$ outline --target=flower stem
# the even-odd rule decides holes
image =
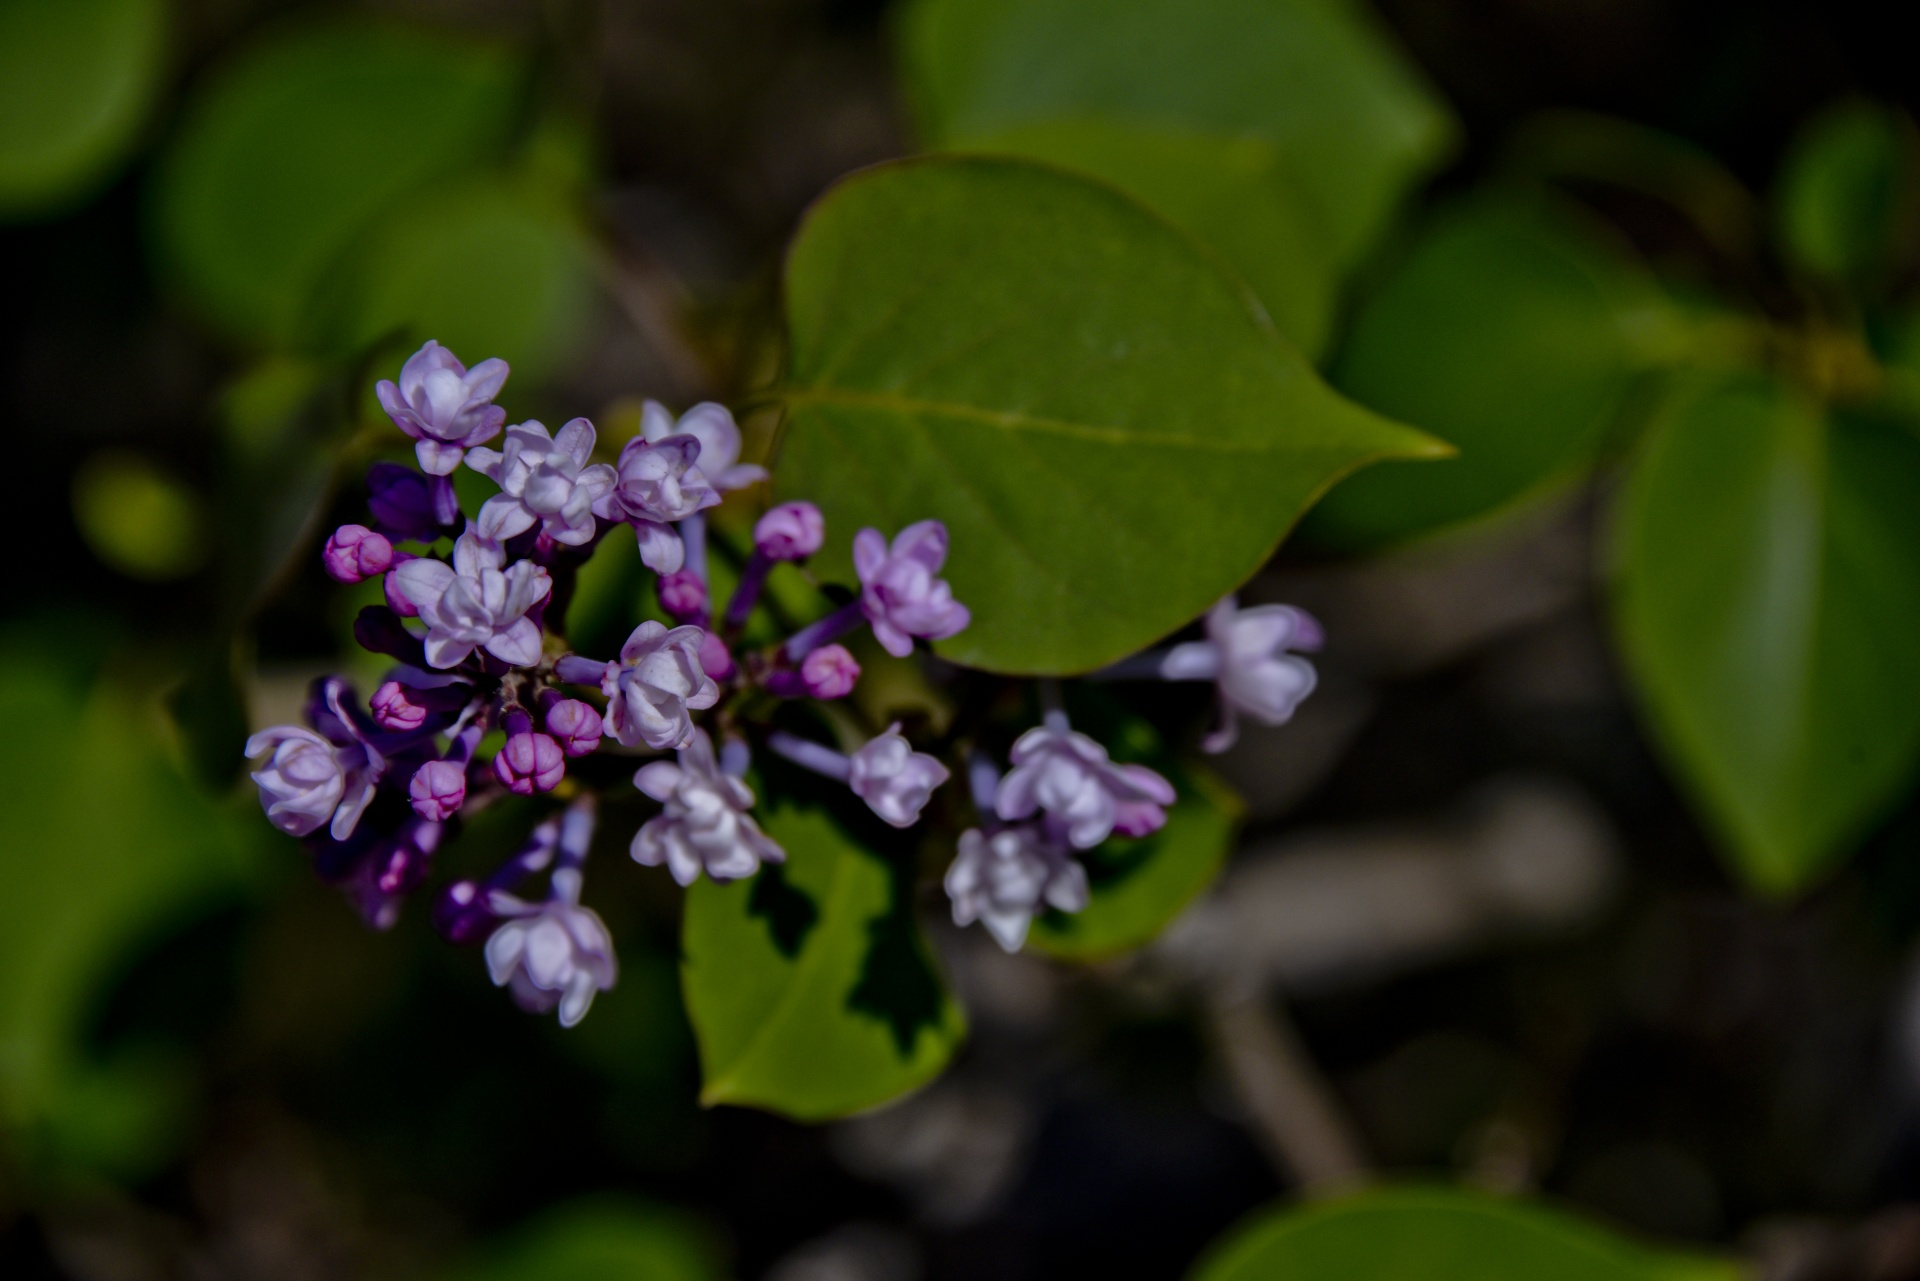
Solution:
[[[769,749],[795,763],[831,779],[845,783],[850,776],[850,761],[844,754],[822,745],[776,729],[768,735],[767,742]]]
[[[860,601],[856,599],[827,616],[804,628],[789,639],[785,647],[786,656],[791,661],[797,662],[816,649],[836,639],[858,625],[864,617]]]

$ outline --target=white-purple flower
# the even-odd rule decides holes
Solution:
[[[614,488],[594,504],[594,513],[609,520],[624,520],[634,526],[643,563],[658,574],[671,574],[685,563],[685,547],[671,525],[719,503],[720,496],[696,464],[702,448],[698,439],[689,435],[669,437],[655,444],[638,436],[624,445],[617,464]]]
[[[860,606],[877,639],[890,654],[901,658],[913,652],[913,638],[942,639],[962,631],[971,621],[968,609],[954,600],[947,581],[934,577],[947,559],[948,535],[944,524],[934,519],[916,523],[900,531],[890,546],[877,529],[860,529],[853,545],[854,565],[862,587]]]
[[[502,492],[484,502],[478,515],[477,528],[483,537],[501,542],[538,525],[554,542],[578,547],[592,541],[596,528],[593,506],[613,491],[616,476],[612,465],[588,463],[595,443],[595,429],[586,418],[574,418],[552,436],[538,420],[509,427],[501,451],[476,446],[467,453],[466,465],[500,484]]]
[[[243,747],[246,758],[269,757],[263,767],[249,775],[259,788],[263,808],[272,825],[293,836],[306,837],[326,824],[334,841],[349,839],[375,792],[387,763],[380,752],[368,739],[343,701],[347,688],[336,677],[321,684],[308,714],[327,734],[297,726],[276,726],[253,734]]]
[[[1318,677],[1312,664],[1288,650],[1316,651],[1323,640],[1318,623],[1303,611],[1283,604],[1240,609],[1231,595],[1211,609],[1206,618],[1207,640],[1176,645],[1162,658],[1159,675],[1168,680],[1215,680],[1222,709],[1222,725],[1202,742],[1208,752],[1225,751],[1237,738],[1237,714],[1243,713],[1266,725],[1279,725],[1290,719],[1298,705],[1313,691]]]
[[[933,756],[912,750],[896,722],[849,756],[848,785],[885,822],[900,829],[914,826],[934,790],[947,781],[951,772]]]
[[[647,442],[658,443],[677,435],[694,437],[701,445],[694,463],[713,487],[721,491],[733,491],[768,478],[764,467],[738,463],[741,446],[741,434],[730,412],[724,405],[703,401],[685,412],[677,421],[661,403],[649,400],[644,403],[642,415],[642,436]]]
[[[503,552],[498,546],[483,539],[472,527],[455,542],[452,566],[432,558],[412,559],[391,572],[400,590],[429,628],[424,650],[430,667],[444,669],[456,666],[479,647],[511,666],[530,666],[541,656],[541,628],[525,614],[550,594],[552,583],[546,570],[525,559],[502,570]]]
[[[382,379],[375,387],[380,404],[397,426],[416,441],[416,454],[421,468],[431,475],[448,476],[457,468],[466,449],[486,442],[499,433],[505,421],[505,410],[491,404],[509,374],[508,364],[498,358],[486,360],[469,370],[448,350],[432,339],[404,363],[398,383]]]
[[[597,991],[611,990],[617,978],[617,965],[609,932],[597,914],[579,904],[581,874],[577,868],[561,867],[551,875],[552,896],[543,903],[527,903],[497,889],[490,894],[488,906],[494,913],[508,917],[486,941],[485,956],[490,976],[497,986],[507,986],[519,1007],[540,1014],[557,1008],[560,1025],[572,1028],[584,1018]]]
[[[650,619],[634,630],[623,647],[618,664],[607,664],[601,687],[608,700],[603,732],[628,747],[644,746],[657,750],[686,748],[697,734],[689,713],[714,706],[719,697],[718,685],[702,666],[701,651],[708,634],[695,625],[670,628]]]
[[[643,825],[632,841],[631,854],[636,861],[646,866],[666,865],[677,883],[689,886],[703,871],[717,883],[753,876],[763,862],[783,862],[786,853],[762,832],[750,814],[755,796],[742,781],[722,771],[706,732],[696,729],[689,743],[678,752],[678,764],[658,760],[643,767],[635,774],[635,786],[664,806],[663,812]]]
[[[999,817],[1009,822],[1029,818],[1037,811],[1044,812],[1050,825],[1058,829],[1073,848],[1084,849],[1100,844],[1116,830],[1127,836],[1143,836],[1165,823],[1164,806],[1174,802],[1176,793],[1164,777],[1144,766],[1111,762],[1107,750],[1094,740],[1057,722],[1029,729],[1015,744],[1011,753],[1012,768],[1000,782],[995,803]]]
[[[1014,952],[1023,944],[1033,917],[1044,904],[1065,912],[1078,912],[1088,904],[1089,888],[1084,868],[1031,824],[985,832],[971,828],[960,836],[958,853],[944,880],[956,925],[966,926],[979,919],[1005,951]]]

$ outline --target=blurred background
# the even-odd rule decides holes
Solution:
[[[1343,487],[1246,592],[1305,606],[1327,624],[1322,687],[1289,727],[1249,731],[1220,767],[1249,810],[1240,849],[1216,893],[1144,953],[1089,967],[1001,954],[980,931],[935,930],[973,1034],[944,1079],[882,1112],[816,1128],[737,1108],[704,1109],[676,977],[677,891],[619,858],[603,859],[594,903],[616,932],[624,974],[578,1030],[523,1017],[416,914],[373,934],[260,819],[237,753],[248,727],[290,719],[306,679],[344,660],[357,597],[320,573],[315,535],[352,509],[376,440],[369,388],[424,337],[514,364],[514,415],[633,425],[641,398],[743,401],[777,374],[779,255],[809,202],[850,169],[994,132],[957,106],[933,22],[866,0],[0,0],[0,396],[16,544],[0,647],[0,1274],[10,1278],[763,1277],[797,1281],[1179,1276],[1223,1229],[1314,1176],[1273,1111],[1317,1117],[1331,1165],[1539,1192],[1634,1233],[1742,1255],[1766,1278],[1919,1278],[1920,802],[1901,781],[1791,899],[1725,851],[1654,745],[1614,644],[1605,572],[1622,428],[1647,418],[1669,307],[1724,319],[1727,333],[1867,331],[1871,343],[1808,343],[1827,386],[1910,354],[1901,308],[1917,250],[1911,45],[1885,5],[1401,0],[1334,11],[1365,47],[1329,72],[1328,107],[1402,128],[1404,156],[1360,218],[1338,203],[1318,280],[1266,265],[1260,208],[1163,209],[1216,244],[1344,392],[1450,440],[1588,436],[1588,456],[1518,450],[1433,499]],[[1068,130],[991,143],[1075,160],[1156,202],[1154,180]],[[1831,217],[1806,169],[1827,165],[1867,193]],[[503,847],[524,824],[504,805],[466,839]],[[1234,1032],[1240,991],[1265,1002],[1252,1042]],[[1191,738],[1188,704],[1144,710]]]

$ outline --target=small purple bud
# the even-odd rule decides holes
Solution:
[[[554,702],[546,709],[545,724],[547,732],[559,745],[567,757],[578,757],[591,753],[597,749],[603,734],[602,718],[592,706],[580,700],[563,699]]]
[[[760,518],[754,529],[755,547],[763,556],[776,561],[793,561],[807,558],[819,550],[824,541],[824,520],[818,508],[812,504],[803,502],[790,502],[774,506]]]
[[[384,595],[389,607],[400,617],[410,618],[418,616],[418,607],[405,593],[399,584],[399,576],[397,572],[388,572],[383,580]]]
[[[707,618],[709,601],[707,585],[699,575],[686,568],[660,577],[657,589],[662,607],[678,622],[683,624],[703,622]]]
[[[340,527],[328,538],[321,557],[326,571],[335,581],[345,584],[354,584],[385,572],[393,564],[393,548],[388,539],[361,525],[349,524]]]
[[[356,642],[369,652],[388,656],[412,667],[424,667],[426,661],[422,641],[406,631],[395,611],[387,606],[365,606],[356,618],[353,629]]]
[[[465,799],[466,789],[465,769],[462,765],[446,760],[431,760],[422,765],[413,775],[408,790],[414,812],[430,822],[444,822],[459,810]]]
[[[384,729],[397,732],[408,732],[419,729],[425,722],[430,712],[428,707],[409,698],[410,688],[397,681],[389,680],[376,689],[370,701],[373,720]]]
[[[565,774],[565,757],[559,744],[546,733],[522,732],[511,735],[494,759],[494,772],[499,781],[511,791],[523,795],[549,791],[559,783]]]
[[[479,942],[492,932],[500,919],[489,907],[487,893],[472,880],[461,880],[449,885],[434,902],[431,913],[434,926],[449,942],[459,945]]]
[[[699,657],[702,668],[706,675],[715,680],[725,680],[735,674],[736,668],[734,660],[725,642],[716,633],[706,632],[700,646]]]
[[[391,539],[430,542],[438,536],[445,521],[441,518],[436,501],[436,487],[430,479],[412,468],[399,464],[383,462],[372,464],[367,475],[369,507],[379,529]]]
[[[769,690],[782,697],[807,697],[824,700],[841,698],[851,692],[861,673],[858,663],[846,648],[835,643],[810,651],[797,668],[776,671],[768,680]]]

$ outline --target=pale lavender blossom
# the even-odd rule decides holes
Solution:
[[[696,464],[701,448],[699,440],[690,436],[669,437],[655,444],[637,436],[624,446],[617,464],[615,487],[594,505],[595,514],[610,520],[625,520],[634,527],[643,564],[657,573],[669,574],[680,569],[686,560],[686,549],[671,525],[719,503],[720,497]]]
[[[525,614],[549,595],[552,583],[546,570],[525,559],[502,571],[503,552],[470,529],[455,542],[453,566],[426,557],[406,562],[388,576],[429,629],[424,645],[428,665],[445,670],[459,664],[478,647],[511,666],[528,666],[540,661],[542,629]]]
[[[596,531],[594,506],[612,492],[616,478],[613,466],[589,463],[595,440],[595,429],[586,418],[574,418],[551,437],[542,423],[530,421],[508,428],[501,451],[476,446],[467,453],[466,465],[498,483],[503,491],[483,503],[476,523],[481,536],[500,542],[536,526],[556,543],[579,547],[592,541]]]
[[[898,829],[914,826],[933,791],[948,780],[951,772],[932,755],[912,750],[896,722],[849,756],[848,785],[884,821]]]
[[[1320,647],[1323,637],[1318,623],[1304,611],[1283,604],[1240,609],[1231,595],[1211,609],[1206,618],[1207,640],[1174,645],[1159,662],[1159,676],[1169,680],[1213,680],[1217,685],[1222,713],[1221,726],[1202,741],[1204,751],[1224,752],[1238,738],[1237,714],[1245,714],[1265,725],[1279,725],[1289,720],[1298,706],[1314,689],[1318,678],[1313,664],[1288,650],[1312,652]]]
[[[1001,820],[1024,820],[1040,810],[1073,848],[1086,849],[1099,844],[1115,831],[1128,836],[1143,836],[1165,823],[1164,806],[1174,802],[1175,790],[1162,776],[1145,766],[1113,763],[1105,747],[1066,726],[1064,715],[1052,714],[1046,724],[1027,731],[1015,744],[1011,752],[1012,768],[999,783],[995,804]]]
[[[719,697],[718,686],[702,665],[702,648],[708,634],[694,625],[670,629],[651,619],[637,627],[622,648],[619,664],[607,664],[600,682],[608,703],[603,732],[628,747],[644,746],[657,750],[685,748],[697,735],[689,713],[714,706]]]
[[[723,492],[737,490],[767,478],[768,473],[764,467],[738,463],[741,446],[741,434],[729,410],[720,404],[705,402],[695,405],[675,421],[671,413],[660,403],[650,400],[644,403],[642,417],[642,436],[647,442],[656,444],[676,436],[690,436],[699,442],[701,448],[694,463],[713,487]]]
[[[334,841],[350,838],[374,794],[387,763],[379,750],[370,742],[345,705],[346,685],[336,677],[319,684],[308,712],[326,734],[298,726],[276,726],[251,735],[243,749],[247,758],[269,757],[264,766],[249,775],[260,789],[261,802],[270,822],[289,835],[307,836],[326,824]]]
[[[860,605],[878,641],[891,654],[900,658],[912,653],[914,637],[936,640],[949,637],[964,629],[971,620],[968,609],[954,600],[947,581],[934,577],[947,557],[948,535],[943,523],[932,519],[908,526],[893,539],[890,549],[884,536],[874,528],[861,529],[854,539],[854,565],[862,587]]]
[[[1090,892],[1084,869],[1062,847],[1047,838],[1034,824],[990,830],[970,829],[961,835],[957,855],[943,882],[952,905],[953,921],[962,927],[980,920],[995,940],[1008,952],[1018,951],[1025,941],[1032,918],[1045,904],[1064,912],[1078,912],[1086,907]]]
[[[562,866],[551,873],[551,897],[540,903],[528,903],[497,889],[488,894],[488,909],[505,919],[486,942],[485,955],[490,977],[497,986],[507,986],[520,1008],[538,1014],[557,1008],[561,1026],[574,1027],[584,1018],[597,992],[612,989],[617,978],[617,965],[609,932],[597,914],[579,904],[582,876],[578,867]]]
[[[804,502],[790,502],[776,505],[761,516],[754,527],[755,550],[770,561],[795,561],[804,559],[816,553],[824,543],[824,519],[816,505]]]
[[[486,442],[499,433],[505,421],[505,410],[491,404],[510,373],[507,363],[498,359],[485,360],[469,371],[450,351],[431,340],[405,362],[398,383],[382,379],[375,388],[380,404],[397,426],[416,441],[416,453],[421,469],[434,476],[448,476],[458,467],[466,449]]]
[[[696,729],[687,745],[678,752],[678,763],[654,761],[635,773],[635,786],[665,806],[663,812],[643,825],[634,838],[630,852],[636,861],[646,866],[666,865],[676,881],[683,886],[692,884],[703,871],[718,883],[752,876],[764,862],[783,862],[786,853],[760,830],[750,813],[755,797],[741,780],[722,771],[706,732]]]

